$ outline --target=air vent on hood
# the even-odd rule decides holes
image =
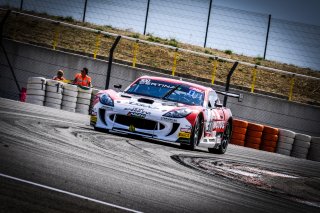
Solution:
[[[127,95],[121,94],[121,97],[129,98],[133,98],[131,96]]]
[[[152,104],[154,103],[154,100],[143,98],[139,98],[138,101],[139,102],[143,103]]]

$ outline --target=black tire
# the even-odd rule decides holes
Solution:
[[[194,127],[193,127],[190,139],[190,144],[186,144],[182,143],[180,144],[182,148],[190,150],[194,150],[198,144],[199,141],[201,137],[201,125],[202,119],[198,116],[196,119]]]
[[[224,154],[226,151],[231,138],[232,128],[231,123],[228,121],[226,125],[226,127],[224,132],[222,136],[221,143],[221,144],[217,149],[213,148],[208,148],[208,151],[211,153],[220,154]]]

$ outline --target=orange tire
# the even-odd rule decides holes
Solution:
[[[278,128],[274,128],[269,126],[264,126],[263,132],[268,134],[277,135],[279,134],[279,129]]]
[[[244,141],[233,139],[231,139],[230,143],[235,145],[244,146]]]
[[[246,128],[237,127],[233,127],[232,130],[233,132],[245,135],[247,130]]]
[[[232,122],[233,126],[244,128],[247,128],[248,124],[248,122],[246,121],[234,119]]]
[[[263,134],[262,137],[263,140],[270,141],[278,141],[278,135],[267,134]]]
[[[262,132],[260,131],[256,131],[248,130],[246,136],[250,137],[261,138],[262,134]]]
[[[245,147],[253,148],[254,149],[258,149],[259,151],[260,145],[261,144],[247,143],[246,142]]]
[[[248,125],[247,129],[249,130],[258,131],[262,132],[264,128],[264,126],[259,124],[252,123],[248,123]]]
[[[274,149],[277,145],[277,141],[272,141],[262,140],[261,144],[264,146],[274,147]]]
[[[262,150],[270,152],[275,152],[276,148],[274,147],[263,146],[261,149]]]
[[[245,139],[245,135],[244,134],[240,134],[235,132],[233,134],[232,132],[232,137],[230,138],[239,140],[244,141]]]
[[[260,146],[261,142],[261,138],[250,137],[246,137],[245,142],[245,144],[249,143],[254,144],[259,144]]]

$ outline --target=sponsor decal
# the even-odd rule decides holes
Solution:
[[[174,85],[171,85],[163,83],[152,82],[150,79],[141,79],[139,82],[139,84],[143,85],[147,85],[157,87],[167,88],[171,89],[175,87]]]
[[[144,107],[149,108],[155,109],[159,109],[159,108],[151,106],[150,104],[137,103],[137,102],[130,101],[129,104],[132,105]]]
[[[143,109],[139,108],[127,108],[123,109],[130,112],[127,113],[127,116],[133,117],[144,118],[148,115],[151,115],[151,112],[148,112]]]
[[[191,132],[191,128],[180,128],[181,133],[182,132],[185,132],[190,133]]]
[[[161,120],[174,123],[177,123],[177,119],[166,117],[161,117]]]
[[[135,128],[134,125],[130,125],[129,128],[130,133],[131,132],[135,132]]]
[[[213,123],[213,129],[224,129],[225,127],[224,121],[217,121]]]
[[[190,132],[179,132],[179,133],[178,137],[181,138],[190,138],[190,134],[191,136]]]

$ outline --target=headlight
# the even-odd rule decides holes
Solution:
[[[109,95],[105,94],[103,94],[101,95],[99,101],[100,99],[100,103],[105,104],[103,105],[114,106],[113,100],[111,99]]]
[[[176,118],[181,118],[185,117],[191,113],[193,111],[188,108],[181,108],[183,109],[174,110],[166,113],[162,116]]]

